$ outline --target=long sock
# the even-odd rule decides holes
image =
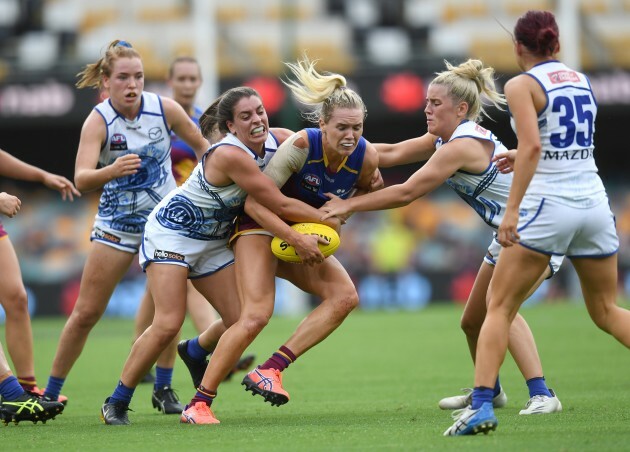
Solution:
[[[259,367],[261,369],[276,369],[282,371],[287,368],[290,364],[294,362],[297,358],[293,352],[284,345],[268,359],[268,360]]]
[[[37,384],[35,376],[17,376],[18,381],[19,383],[25,391],[31,391],[37,387]]]
[[[476,387],[473,389],[472,400],[472,409],[475,410],[481,408],[482,404],[487,402],[492,403],[493,396],[494,390],[493,388],[481,387]]]
[[[190,357],[196,360],[202,361],[206,359],[210,352],[204,349],[199,343],[199,337],[196,337],[188,341],[187,348],[187,352]]]
[[[494,393],[493,397],[495,397],[500,394],[501,388],[500,381],[498,375],[497,377],[494,388]]]
[[[59,395],[63,386],[65,382],[65,378],[60,378],[49,376],[49,377],[45,392],[45,396],[53,400],[58,400]]]
[[[192,406],[196,403],[203,402],[210,406],[217,395],[217,391],[212,391],[207,389],[200,385],[197,389],[195,396],[191,400],[190,404],[187,406]]]
[[[128,405],[131,401],[135,390],[135,388],[131,388],[126,386],[119,380],[118,384],[115,390],[112,394],[110,398],[110,403],[118,402],[122,402]]]
[[[542,377],[537,377],[530,379],[526,381],[529,391],[530,398],[539,395],[543,395],[549,397],[553,397],[547,386],[545,380],[544,376]]]
[[[154,389],[161,389],[166,386],[170,386],[172,382],[173,368],[165,368],[156,366],[156,378],[154,386]]]
[[[19,397],[25,392],[18,380],[15,376],[11,375],[0,383],[0,394],[4,400],[11,401],[15,400]]]

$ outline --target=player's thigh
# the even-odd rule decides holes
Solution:
[[[470,293],[463,311],[461,322],[463,327],[480,329],[486,315],[486,308],[489,285],[493,274],[494,266],[484,261],[483,261],[479,269],[474,282],[473,287]]]
[[[292,283],[305,292],[310,293],[324,300],[334,298],[356,297],[357,295],[355,286],[346,270],[333,255],[325,259],[323,263],[313,266],[309,266],[301,264],[295,264],[279,261],[277,275],[282,278],[287,280]]]
[[[239,238],[234,245],[235,261],[235,271],[238,294],[241,301],[242,315],[247,315],[255,313],[271,316],[275,298],[275,277],[278,260],[271,252],[270,247],[271,237],[263,235],[247,235]]]
[[[513,317],[532,288],[546,269],[549,263],[550,256],[518,245],[504,248],[501,252],[501,257],[495,267],[490,285],[490,298],[488,309],[498,309],[503,310]]]
[[[587,308],[592,316],[602,309],[617,303],[617,284],[618,280],[617,269],[617,254],[602,258],[572,258],[571,261],[579,277],[583,294]]]
[[[192,279],[191,281],[198,293],[214,307],[222,318],[229,324],[234,323],[238,318],[240,314],[240,302],[236,286],[235,265],[230,265],[210,275],[199,278]]]
[[[5,238],[0,238],[0,304],[6,307],[7,301],[14,299],[18,296],[24,296],[25,290],[22,280],[21,272],[17,256],[13,246],[8,236],[3,237]]]
[[[191,280],[189,280],[187,290],[187,309],[189,314],[194,315],[203,315],[204,318],[210,317],[214,318],[214,311],[211,305],[211,300],[207,300],[194,286]],[[231,290],[236,293],[235,283]]]
[[[127,271],[133,260],[137,259],[137,255],[132,253],[120,250],[93,240],[85,265],[81,281],[79,296],[75,309],[80,309],[87,305],[92,305],[96,307],[104,308],[107,304],[115,288]]]
[[[146,269],[148,285],[153,296],[155,308],[155,312],[153,324],[157,326],[163,322],[173,325],[184,320],[186,309],[186,301],[188,269],[186,266],[169,263],[159,263],[153,262]]]

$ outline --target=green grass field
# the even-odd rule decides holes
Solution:
[[[500,377],[510,400],[507,407],[497,411],[499,429],[485,437],[445,438],[441,434],[451,423],[450,413],[437,409],[437,401],[472,383],[473,368],[458,324],[461,308],[454,306],[436,306],[417,312],[355,312],[337,332],[284,371],[284,384],[292,398],[286,406],[273,407],[243,390],[239,377],[221,387],[213,410],[222,423],[217,426],[179,425],[178,416],[165,416],[151,408],[151,387],[142,384],[137,390],[130,411],[131,427],[104,426],[98,417],[101,404],[114,388],[129,349],[132,327],[131,321],[105,319],[95,328],[63,391],[71,399],[64,413],[45,425],[24,422],[0,428],[2,449],[27,450],[358,450],[457,450],[598,451],[630,449],[628,438],[630,415],[630,392],[629,388],[630,356],[627,350],[592,324],[582,304],[563,303],[526,308],[523,312],[536,336],[549,386],[555,389],[565,409],[562,414],[522,417],[517,414],[528,399],[527,388],[512,359],[507,357]],[[34,324],[37,372],[40,383],[44,386],[63,322],[59,320],[35,320]],[[301,319],[274,318],[250,349],[262,360],[284,342]],[[176,363],[174,386],[185,403],[194,393],[184,364]],[[185,336],[192,335],[191,325],[185,324]]]

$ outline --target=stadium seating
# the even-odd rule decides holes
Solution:
[[[362,65],[404,66],[428,53],[439,58],[461,59],[476,56],[501,71],[513,72],[518,70],[511,56],[511,36],[501,25],[511,30],[517,17],[528,9],[553,9],[559,3],[551,0],[371,0],[320,1],[301,0],[232,0],[228,2],[213,1],[207,21],[216,39],[219,77],[254,73],[272,75],[284,71],[281,62],[307,52],[313,58],[325,58],[325,69],[346,73]],[[117,37],[128,39],[142,50],[148,78],[163,78],[168,62],[178,55],[194,52],[195,0],[110,0],[106,2],[88,2],[81,0],[46,0],[38,1],[0,0],[0,54],[4,71],[13,64],[23,70],[46,70],[63,63],[83,64],[94,60],[108,42]],[[582,65],[586,69],[617,67],[630,70],[630,0],[575,0],[580,16]],[[42,11],[32,11],[39,4]]]

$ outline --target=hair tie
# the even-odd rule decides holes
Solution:
[[[132,48],[132,46],[129,42],[122,40],[121,40],[117,42],[116,46],[124,47],[128,48]]]

